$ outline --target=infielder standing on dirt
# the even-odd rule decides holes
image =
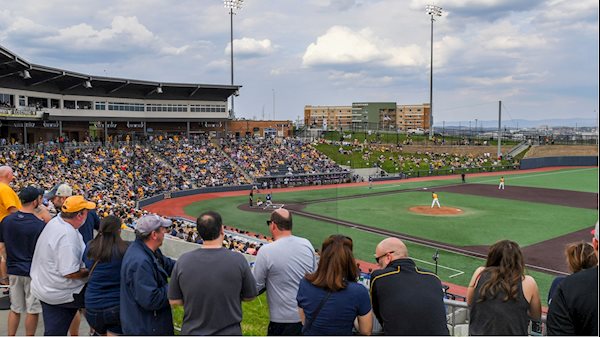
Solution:
[[[432,200],[433,198],[431,208],[433,208],[437,203],[438,208],[441,208],[438,198],[438,197],[437,193],[433,192],[432,193]]]
[[[498,189],[500,189],[504,190],[504,178],[503,175],[500,179],[500,181]]]

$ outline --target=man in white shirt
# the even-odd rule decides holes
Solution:
[[[31,293],[41,301],[45,328],[44,335],[66,335],[70,324],[78,309],[84,307],[83,299],[85,282],[87,281],[88,271],[83,265],[82,258],[85,245],[78,229],[86,220],[88,212],[96,207],[94,203],[86,200],[81,196],[73,196],[67,198],[61,207],[61,212],[46,225],[39,238],[34,251],[31,269]]]
[[[292,235],[292,215],[288,210],[281,208],[274,211],[267,223],[272,236],[275,241],[262,247],[258,252],[253,272],[257,285],[257,289],[262,292],[266,289],[269,306],[270,322],[268,328],[268,335],[301,335],[302,327],[298,311],[296,298],[300,281],[307,273],[311,273],[316,270],[317,264],[314,248],[310,242],[306,239]]]

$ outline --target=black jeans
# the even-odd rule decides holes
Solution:
[[[270,321],[268,326],[268,330],[267,335],[272,336],[298,336],[302,335],[302,328],[303,326],[301,322],[293,323],[279,323]]]

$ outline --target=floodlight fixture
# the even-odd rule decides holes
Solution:
[[[20,76],[24,79],[31,79],[31,76],[28,70],[23,70],[20,74]]]
[[[239,11],[242,7],[244,0],[224,0],[224,7],[230,9],[230,12],[233,12],[235,15],[235,12]]]
[[[158,94],[162,94],[163,92],[161,85],[160,87],[159,85],[156,89],[156,93]]]
[[[92,87],[91,81],[89,80],[87,80],[83,82],[83,87],[87,89],[91,89]]]
[[[434,5],[426,5],[426,12],[428,15],[435,16],[441,16],[442,10],[442,8],[438,6]]]
[[[22,71],[15,71],[13,72],[0,75],[0,78],[3,78],[15,75],[17,75],[17,74],[24,79],[31,79],[31,76],[28,70],[24,70]]]

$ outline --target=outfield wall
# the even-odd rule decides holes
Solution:
[[[528,158],[521,160],[520,165],[520,169],[533,169],[545,167],[568,166],[598,166],[598,156],[558,156],[554,157]]]
[[[155,195],[151,197],[140,200],[137,203],[137,208],[142,208],[152,204],[166,199],[182,197],[199,194],[211,193],[215,193],[235,191],[250,190],[252,187],[252,185],[237,185],[235,186],[229,186],[207,187],[186,190],[171,192]]]

